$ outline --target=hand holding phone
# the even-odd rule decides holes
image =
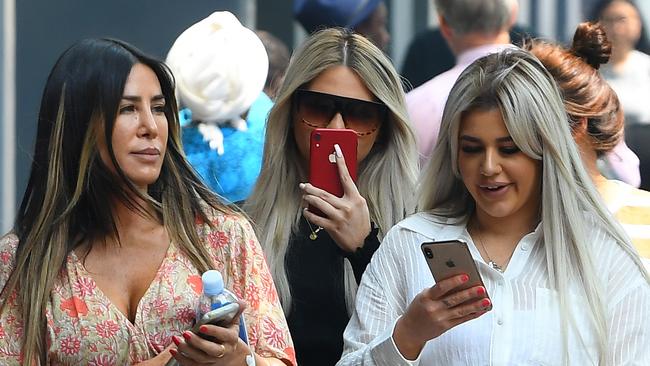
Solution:
[[[405,313],[398,321],[393,332],[393,339],[401,354],[410,359],[416,359],[426,342],[439,336],[455,326],[479,317],[491,309],[492,305],[470,252],[466,244],[458,240],[423,243],[421,247],[423,255],[436,282],[434,286],[423,290],[417,295],[408,307]]]
[[[234,302],[224,305],[205,314],[203,316],[195,325],[192,330],[192,332],[207,340],[214,341],[215,339],[200,332],[200,326],[208,324],[223,327],[228,327],[232,324],[239,312],[240,307],[238,303]]]
[[[336,153],[334,145],[338,145],[345,159],[345,163],[350,176],[355,183],[357,176],[357,146],[358,138],[355,131],[347,129],[337,129],[317,128],[312,131],[310,139],[310,161],[309,182],[316,187],[324,190],[338,197],[342,197],[344,193],[344,189],[336,162]]]
[[[357,169],[357,136],[354,131],[345,129],[314,129],[311,136],[310,171],[310,184],[301,184],[300,187],[303,191],[303,200],[309,207],[303,213],[312,228],[311,239],[317,240],[319,228],[325,229],[330,236],[342,250],[349,252],[353,252],[363,244],[371,229],[369,210],[366,201],[360,194],[355,184]]]

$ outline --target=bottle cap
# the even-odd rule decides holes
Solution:
[[[203,290],[204,294],[211,296],[213,295],[217,295],[223,292],[224,286],[223,278],[219,271],[215,270],[207,270],[202,276]]]

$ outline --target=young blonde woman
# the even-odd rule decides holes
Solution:
[[[644,365],[650,363],[650,279],[630,241],[602,205],[570,133],[561,96],[551,76],[532,54],[515,48],[479,59],[465,70],[453,88],[445,109],[440,137],[420,188],[421,212],[399,223],[388,233],[366,271],[357,294],[356,310],[344,334],[345,348],[343,359],[336,365],[474,365],[497,364],[530,365]],[[435,283],[420,248],[421,242],[459,240],[466,242],[485,285],[456,291],[468,278],[464,273]]]
[[[569,117],[568,122],[579,149],[587,170],[607,206],[623,226],[648,268],[650,268],[650,192],[638,189],[620,181],[605,178],[598,169],[598,158],[612,150],[623,137],[624,125],[623,111],[616,94],[598,72],[600,65],[606,63],[609,59],[611,48],[604,30],[599,24],[583,23],[578,26],[570,49],[543,41],[534,41],[525,47],[538,57],[557,82],[563,96]]]
[[[247,365],[253,356],[258,365],[294,365],[293,348],[282,310],[261,250],[250,225],[242,215],[223,205],[202,183],[183,156],[172,75],[163,63],[148,57],[135,48],[118,40],[92,39],[77,42],[62,54],[47,80],[41,104],[35,153],[29,183],[12,233],[0,238],[0,285],[2,289],[0,313],[0,365],[164,365],[172,356],[182,365]],[[235,292],[247,306],[243,313],[249,336],[249,346],[238,338],[240,316],[229,328],[205,324],[199,332],[215,337],[215,342],[207,341],[190,331],[201,291],[201,273],[211,268],[221,271],[226,286]]]
[[[381,238],[389,228],[414,210],[414,194],[417,164],[414,137],[408,125],[401,82],[392,65],[379,49],[363,37],[342,29],[328,29],[313,35],[294,54],[268,120],[262,170],[254,191],[244,207],[257,225],[256,230],[278,289],[296,347],[298,362],[302,365],[333,365],[340,357],[342,349],[342,333],[348,321],[357,285]],[[310,134],[316,127],[354,129],[358,136],[358,179],[355,185],[350,178],[342,158],[337,158],[345,193],[341,199],[308,184],[309,148]],[[325,213],[322,217],[304,208],[310,205]]]

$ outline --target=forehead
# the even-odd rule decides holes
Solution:
[[[132,67],[125,84],[123,95],[161,94],[161,85],[154,71],[148,66],[141,63],[137,63]]]
[[[352,98],[371,101],[375,99],[373,95],[367,87],[359,75],[353,70],[346,66],[339,65],[330,67],[323,71],[308,84],[307,89],[324,93],[342,96]]]
[[[625,1],[614,1],[608,5],[603,11],[603,15],[620,15],[633,16],[637,15],[637,12],[633,5]]]
[[[488,141],[491,140],[511,136],[506,126],[499,108],[492,108],[490,109],[480,109],[469,111],[463,114],[461,119],[459,133],[460,136],[467,135]]]

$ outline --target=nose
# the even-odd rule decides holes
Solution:
[[[482,163],[480,169],[481,175],[489,177],[489,176],[493,176],[501,173],[502,169],[499,158],[498,152],[492,149],[487,149]]]
[[[138,130],[138,136],[145,138],[151,138],[151,139],[156,137],[158,133],[158,126],[155,117],[150,109],[143,109],[141,113],[140,112],[138,117],[140,122]]]
[[[327,126],[327,128],[334,129],[341,129],[345,128],[345,123],[342,116],[340,112],[337,112],[331,120]]]

